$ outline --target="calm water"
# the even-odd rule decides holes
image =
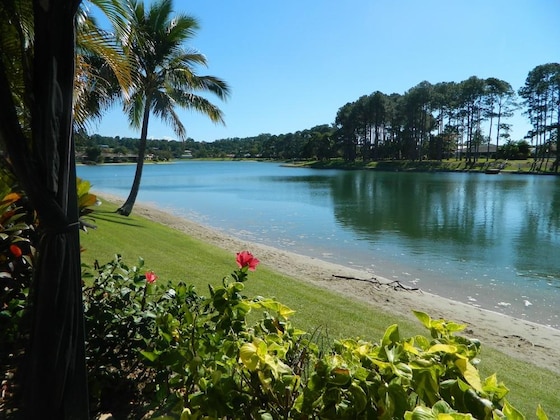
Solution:
[[[208,162],[188,161],[169,164],[145,166],[139,201],[157,204],[160,208],[239,237],[345,265],[366,269],[388,278],[470,304],[560,328],[560,179],[553,177],[499,174],[495,175],[455,173],[387,173],[367,171],[316,170],[284,167],[271,163],[243,162]],[[94,190],[127,197],[135,170],[134,165],[78,167],[78,175],[92,182]]]

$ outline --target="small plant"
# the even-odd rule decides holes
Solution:
[[[17,387],[17,367],[21,364],[30,329],[30,323],[26,312],[34,262],[36,257],[35,245],[37,240],[37,222],[34,213],[25,196],[18,186],[12,174],[4,168],[0,168],[0,380],[2,384],[2,393],[0,397],[0,412],[5,408],[9,410],[11,405],[18,404],[13,400]]]
[[[153,296],[156,291],[156,276],[152,271],[142,272],[144,261],[140,259],[138,265],[130,268],[124,263],[118,254],[113,261],[97,269],[93,285],[84,289],[84,298],[87,340],[86,347],[90,397],[92,409],[102,412],[111,412],[117,416],[122,412],[135,412],[138,404],[142,405],[141,384],[149,383],[153,378],[154,372],[146,365],[138,350],[146,345],[145,340],[154,335],[156,330],[154,321],[158,313],[165,313],[166,305],[158,306],[158,300]],[[92,276],[86,270],[84,277]]]
[[[352,339],[336,340],[328,351],[320,351],[311,336],[293,326],[289,319],[293,311],[275,299],[242,295],[249,272],[257,268],[258,260],[246,251],[237,254],[238,269],[223,279],[220,287],[209,286],[209,297],[201,296],[184,283],[161,283],[152,271],[142,272],[143,261],[136,267],[126,267],[119,258],[98,269],[93,284],[86,292],[89,366],[96,409],[138,418],[147,413],[153,418],[167,419],[240,418],[283,419],[293,418],[324,419],[524,419],[507,401],[508,389],[493,375],[485,379],[480,378],[477,367],[480,345],[479,341],[455,335],[465,327],[447,320],[436,320],[421,312],[414,313],[431,335],[402,338],[397,325],[390,326],[378,343]],[[540,420],[547,418],[539,407],[537,415]],[[106,404],[110,395],[114,405]]]

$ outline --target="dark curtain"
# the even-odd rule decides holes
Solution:
[[[28,91],[25,103],[31,118],[31,131],[26,127],[21,127],[17,108],[11,93],[5,66],[0,62],[0,132],[9,159],[37,212],[40,224],[40,240],[32,293],[33,326],[24,371],[23,418],[88,419],[88,399],[84,344],[84,332],[76,178],[72,132],[72,103],[75,61],[75,34],[74,19],[80,0],[33,0],[34,43]]]

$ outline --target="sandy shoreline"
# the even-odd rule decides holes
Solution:
[[[484,346],[492,347],[518,359],[540,366],[547,367],[560,374],[560,330],[498,313],[482,309],[424,292],[399,290],[386,286],[376,287],[366,281],[359,281],[335,278],[339,276],[367,280],[373,278],[371,273],[304,256],[257,243],[253,243],[233,237],[219,231],[170,214],[144,203],[137,203],[134,210],[136,214],[178,230],[190,236],[232,252],[248,249],[257,256],[262,263],[272,269],[302,281],[309,282],[372,305],[382,310],[412,320],[412,309],[428,312],[432,317],[441,317],[468,325],[466,334],[478,338]],[[121,199],[101,192],[100,197],[119,203]],[[375,279],[383,284],[388,284],[392,281],[375,275]]]

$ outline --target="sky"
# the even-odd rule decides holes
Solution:
[[[560,61],[560,0],[290,0],[278,1],[254,0],[174,0],[175,11],[193,16],[199,21],[200,29],[187,47],[196,49],[207,57],[208,67],[197,68],[197,74],[218,76],[229,84],[231,93],[227,101],[211,96],[206,96],[224,112],[225,125],[216,125],[205,116],[190,110],[177,110],[189,136],[197,141],[210,142],[219,139],[256,136],[262,133],[283,134],[334,122],[338,108],[376,91],[402,94],[424,80],[433,83],[464,80],[473,75],[482,78],[495,77],[509,82],[516,91],[523,86],[528,73],[537,65]],[[100,122],[91,126],[89,132],[108,136],[139,137],[139,130],[130,128],[120,108],[115,106]],[[148,139],[178,139],[171,128],[153,116],[149,125]],[[522,139],[530,127],[525,117],[518,115],[511,119],[513,141]]]

